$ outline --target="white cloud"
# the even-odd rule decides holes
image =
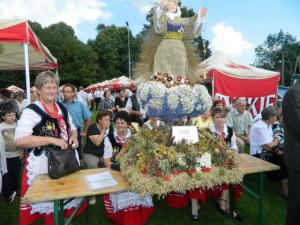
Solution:
[[[132,4],[137,8],[138,8],[139,11],[144,14],[147,14],[151,8],[152,7],[153,7],[155,2],[152,0],[153,1],[147,0],[131,0]]]
[[[241,32],[237,31],[231,26],[227,25],[223,23],[218,23],[212,27],[213,37],[211,43],[213,51],[214,50],[221,50],[225,52],[230,55],[235,56],[249,57],[249,55],[254,55],[254,51],[255,45],[250,42],[245,38]]]
[[[73,27],[76,30],[77,25],[83,22],[94,22],[100,19],[110,19],[112,16],[112,14],[104,9],[108,6],[101,0],[42,0],[0,0],[0,16],[7,18],[22,18],[32,20],[38,22],[44,26],[48,26],[48,25],[62,21]]]

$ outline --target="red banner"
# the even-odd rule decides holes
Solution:
[[[244,79],[238,78],[227,75],[220,72],[216,70],[212,70],[213,74],[214,82],[214,95],[222,99],[226,102],[226,105],[230,105],[232,100],[237,97],[242,97],[246,98],[248,104],[250,104],[250,111],[254,116],[258,114],[266,107],[271,106],[275,103],[276,99],[278,84],[280,77],[279,75],[268,78],[260,79],[250,79],[252,78]]]

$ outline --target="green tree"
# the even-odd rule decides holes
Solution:
[[[212,52],[210,48],[209,47],[209,41],[205,39],[200,35],[200,36],[194,39],[194,45],[197,46],[197,47],[201,61],[203,61],[212,55]]]
[[[19,87],[25,90],[26,86],[25,79],[25,72],[23,71],[0,71],[0,88],[6,88],[12,85],[14,85]]]
[[[195,15],[194,9],[189,9],[185,6],[182,6],[180,2],[179,4],[181,11],[181,17],[186,18],[191,17]]]
[[[281,72],[282,61],[282,55],[283,53],[285,58],[284,67],[284,78],[285,76],[284,84],[289,85],[291,80],[291,76],[293,75],[295,66],[296,58],[300,53],[300,43],[294,36],[289,33],[286,33],[281,30],[277,33],[271,34],[268,35],[266,40],[260,45],[255,49],[256,55],[255,66],[257,66],[265,69],[277,71]]]
[[[128,75],[128,32],[127,27],[118,27],[114,25],[108,26],[103,25],[105,24],[99,24],[97,28],[98,33],[95,40],[89,40],[88,43],[98,55],[99,73],[102,79],[109,79],[123,75]],[[141,42],[139,38],[133,36],[131,32],[130,32],[131,58],[132,68],[135,63],[138,57],[140,49]]]
[[[85,44],[78,39],[75,34],[73,28],[62,22],[55,24],[51,25],[43,30],[44,34],[39,34],[41,35],[41,39],[49,49],[54,56],[58,59],[59,69],[60,78],[62,83],[70,82],[78,86],[81,85],[86,86],[97,81],[97,72],[99,68],[97,60],[98,60],[97,54],[89,45]]]

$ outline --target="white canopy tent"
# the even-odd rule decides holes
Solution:
[[[248,104],[250,104],[250,111],[254,116],[260,113],[265,107],[272,106],[276,100],[278,84],[280,77],[280,73],[275,71],[271,71],[240,63],[232,58],[224,52],[218,51],[212,54],[209,58],[202,62],[199,66],[206,71],[209,78],[212,79],[213,95],[224,100],[228,106],[234,98],[239,97],[245,98]]]

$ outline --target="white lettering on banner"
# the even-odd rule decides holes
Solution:
[[[265,102],[265,98],[263,97],[259,98],[261,99],[260,102],[260,110],[259,110],[261,113],[264,108]]]
[[[275,105],[271,102],[271,98],[275,98],[274,99],[276,98],[275,94],[267,96],[266,108],[267,107]]]
[[[249,98],[240,96],[237,97],[240,98],[246,98],[247,103],[250,104],[250,111],[253,113],[251,114],[255,116],[258,114],[265,108],[271,106],[275,105],[274,104],[272,100],[276,98],[275,94],[273,94],[271,95],[258,97],[254,98],[250,97]],[[228,107],[228,105],[231,105],[230,99],[232,99],[236,98],[236,97],[224,95],[225,94],[216,93],[215,96],[220,99],[223,99]]]
[[[256,104],[259,98],[257,97],[258,98],[254,98],[253,102],[251,101],[248,101],[248,102],[250,105],[250,112],[251,110],[253,115],[257,115],[258,113],[256,108]],[[252,98],[249,98],[249,100],[251,99],[252,100]],[[262,97],[260,98],[265,98],[263,97]]]

